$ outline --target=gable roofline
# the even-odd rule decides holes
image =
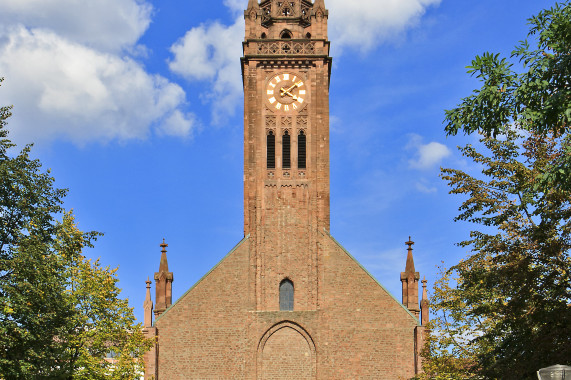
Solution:
[[[387,289],[353,256],[325,229],[323,229],[324,234],[328,237],[351,259],[379,286],[409,315],[414,319],[418,326],[421,326],[419,319],[417,318]],[[250,234],[248,234],[229,252],[213,267],[204,275],[191,287],[168,308],[159,316],[154,320],[153,326],[188,294],[224,261],[242,245],[246,241],[250,238]]]
[[[169,307],[159,316],[154,320],[153,326],[166,314],[176,305],[189,293],[200,283],[212,272],[224,261],[242,245],[245,241],[249,239],[250,235],[249,233],[229,252],[213,267],[204,275],[192,286],[180,297]]]
[[[375,282],[392,298],[393,298],[398,305],[408,314],[414,319],[418,326],[421,326],[420,320],[415,316],[389,291],[356,259],[331,235],[325,228],[323,230],[326,236],[328,236],[338,247],[342,249],[345,253],[350,258]]]

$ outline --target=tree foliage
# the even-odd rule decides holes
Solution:
[[[444,273],[435,286],[435,293],[430,305],[437,314],[431,325],[432,332],[426,351],[426,371],[448,371],[459,379],[479,378],[496,379],[536,379],[536,370],[558,363],[567,364],[571,355],[571,191],[560,188],[553,188],[545,192],[538,192],[536,186],[546,166],[566,153],[562,147],[561,138],[549,133],[544,135],[532,134],[524,138],[513,131],[506,130],[504,139],[488,137],[481,140],[486,150],[486,155],[470,145],[461,149],[463,155],[482,168],[482,175],[474,176],[458,169],[443,169],[442,178],[448,182],[452,193],[466,196],[456,220],[469,222],[479,226],[461,246],[471,248],[471,255]]]
[[[140,325],[135,324],[133,313],[126,300],[120,299],[117,284],[116,270],[101,266],[99,262],[86,259],[82,254],[83,250],[90,247],[99,234],[95,232],[82,232],[77,228],[72,214],[64,211],[61,206],[67,190],[55,188],[54,181],[49,172],[43,172],[39,161],[30,158],[31,145],[27,145],[18,153],[11,155],[16,146],[7,137],[6,123],[11,114],[11,107],[1,107],[0,112],[0,379],[72,379],[134,379],[143,367],[142,356],[152,344],[143,337]],[[111,351],[117,353],[117,363],[108,363],[103,359]]]
[[[475,90],[454,109],[446,111],[445,130],[449,136],[462,131],[468,134],[476,132],[483,136],[477,147],[469,145],[459,149],[469,162],[481,169],[481,173],[475,174],[456,169],[442,169],[442,178],[448,182],[451,192],[465,197],[456,220],[469,222],[477,226],[460,246],[471,249],[470,255],[448,270],[442,270],[441,279],[436,282],[431,304],[436,316],[429,325],[431,330],[424,353],[425,379],[536,379],[536,370],[555,364],[571,364],[571,254],[571,136],[569,132],[571,112],[571,6],[568,0],[540,12],[529,20],[530,30],[527,39],[517,46],[509,59],[498,54],[484,53],[473,60],[467,71],[481,81],[481,87]]]
[[[529,19],[530,29],[528,39],[521,42],[512,53],[511,58],[517,59],[522,67],[521,72],[517,72],[510,60],[497,54],[487,53],[476,57],[468,68],[470,73],[482,82],[481,88],[475,89],[471,95],[463,99],[457,108],[446,111],[445,130],[448,135],[455,135],[461,130],[468,134],[475,132],[494,137],[506,134],[509,129],[517,128],[541,135],[551,134],[555,136],[564,136],[569,134],[571,115],[571,6],[569,1],[563,1]],[[567,138],[564,148],[565,154],[545,167],[539,186],[546,187],[561,186],[571,189],[571,147]]]
[[[422,352],[423,360],[423,373],[417,376],[416,380],[463,380],[476,378],[477,352],[485,348],[471,342],[471,340],[487,327],[482,325],[482,321],[470,312],[471,306],[462,297],[458,297],[455,289],[456,279],[452,278],[453,273],[440,267],[441,278],[434,283],[434,293],[430,298],[432,312],[437,316],[435,320],[430,321],[427,325],[428,330],[425,339],[425,346]]]

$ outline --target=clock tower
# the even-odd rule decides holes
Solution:
[[[329,231],[329,90],[331,66],[327,36],[327,12],[323,0],[314,2],[304,0],[265,0],[260,3],[251,0],[245,13],[246,36],[243,46],[242,70],[244,87],[244,230],[254,243],[251,267],[256,268],[253,279],[256,284],[255,301],[258,310],[278,310],[276,293],[280,283],[285,277],[296,284],[295,310],[316,310],[319,302],[319,290],[317,285],[318,265],[318,236],[322,230]]]
[[[411,377],[420,371],[424,329],[419,319],[418,294],[418,274],[415,270],[410,239],[405,271],[401,276],[404,300],[398,301],[330,235],[329,124],[329,92],[331,68],[327,30],[328,13],[323,0],[249,0],[245,13],[245,35],[241,63],[244,94],[244,237],[224,258],[172,304],[170,294],[173,275],[168,266],[164,241],[157,281],[156,320],[152,324],[153,308],[148,287],[145,305],[145,334],[157,341],[146,357],[145,379],[332,380],[359,379],[391,380]],[[429,315],[425,296],[421,303],[423,322]]]

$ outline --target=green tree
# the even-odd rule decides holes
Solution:
[[[117,286],[116,269],[101,266],[99,260],[93,261],[77,254],[89,241],[84,233],[77,228],[71,214],[66,214],[57,241],[57,251],[62,257],[65,263],[64,273],[66,288],[66,300],[69,306],[76,311],[68,321],[66,333],[62,337],[65,341],[67,363],[59,362],[67,374],[74,374],[69,378],[90,380],[103,379],[134,379],[140,377],[139,373],[144,369],[143,354],[150,349],[152,342],[143,336],[141,324],[136,324],[132,309],[128,305],[128,301],[119,298],[120,290]],[[110,352],[115,353],[116,362],[106,362],[101,360]]]
[[[141,356],[152,344],[142,336],[141,326],[134,323],[133,311],[128,306],[127,301],[120,299],[115,270],[102,267],[98,261],[92,262],[82,256],[83,250],[91,246],[98,233],[93,232],[85,233],[77,229],[72,214],[63,212],[62,203],[66,190],[54,188],[54,181],[49,172],[43,172],[39,161],[30,158],[31,144],[12,154],[16,146],[7,138],[6,123],[11,114],[11,107],[1,107],[0,112],[0,378],[10,379],[133,378],[142,367]],[[118,353],[118,362],[112,365],[102,360],[109,351]]]
[[[436,283],[431,305],[437,316],[430,325],[432,332],[425,351],[427,372],[449,373],[450,379],[480,378],[509,380],[536,379],[536,370],[556,363],[567,364],[571,357],[571,216],[571,191],[558,187],[539,193],[536,186],[546,167],[566,153],[559,138],[550,133],[528,135],[524,138],[514,131],[506,130],[502,139],[488,137],[481,140],[486,150],[486,155],[470,145],[461,149],[463,155],[482,168],[481,175],[474,176],[458,169],[443,169],[442,179],[448,181],[452,194],[460,194],[468,197],[461,205],[457,221],[467,221],[480,226],[459,246],[471,248],[471,254],[443,274],[442,278]]]
[[[571,198],[571,137],[569,133],[571,114],[571,5],[565,0],[529,19],[530,29],[527,40],[520,43],[512,53],[511,59],[520,63],[514,63],[498,54],[486,53],[473,60],[468,72],[480,80],[482,86],[475,90],[454,109],[446,111],[445,130],[449,136],[462,131],[468,134],[476,132],[482,135],[483,151],[470,145],[460,149],[462,154],[483,170],[476,175],[453,169],[442,169],[442,178],[448,182],[452,193],[466,196],[456,221],[467,221],[478,226],[460,246],[470,248],[471,255],[443,273],[441,279],[436,282],[431,304],[437,316],[430,324],[431,331],[424,351],[426,379],[535,379],[537,369],[557,363],[568,364],[571,357],[571,291],[569,246],[571,242],[570,202]]]
[[[54,216],[62,211],[61,204],[66,190],[53,188],[53,180],[48,173],[41,172],[41,163],[28,157],[32,146],[28,145],[13,158],[8,152],[16,146],[7,138],[6,122],[11,115],[11,107],[1,107],[0,112],[0,313],[0,373],[4,378],[23,378],[32,373],[42,373],[42,368],[48,368],[60,354],[59,346],[53,337],[57,336],[67,317],[72,313],[62,301],[63,287],[59,277],[62,267],[54,255],[46,255],[46,247],[53,243],[57,227]]]
[[[418,380],[461,380],[472,379],[476,377],[477,353],[485,348],[471,342],[472,338],[478,335],[480,331],[486,330],[486,326],[481,326],[482,322],[477,316],[471,314],[467,304],[453,287],[457,283],[455,279],[451,279],[452,273],[441,267],[440,274],[441,278],[434,283],[434,293],[430,298],[432,312],[436,314],[436,319],[431,320],[427,325],[428,330],[425,339],[425,346],[422,352],[423,360],[423,373],[414,378]]]
[[[571,8],[569,1],[563,1],[529,19],[530,29],[528,39],[521,42],[512,53],[511,58],[519,60],[521,69],[517,71],[508,59],[497,54],[487,53],[476,57],[468,68],[470,73],[482,82],[482,86],[464,99],[457,108],[446,111],[445,130],[448,135],[455,135],[461,130],[468,134],[479,132],[487,136],[505,135],[510,129],[515,128],[542,135],[550,133],[555,136],[564,137],[569,135],[571,116]],[[571,145],[568,137],[561,140],[564,155],[546,165],[537,186],[542,188],[559,187],[571,188]]]

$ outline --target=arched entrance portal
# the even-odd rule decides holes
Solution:
[[[260,342],[258,349],[258,379],[263,380],[296,380],[315,379],[316,375],[316,368],[315,347],[313,341],[307,332],[297,324],[286,321],[275,325],[266,332]]]

